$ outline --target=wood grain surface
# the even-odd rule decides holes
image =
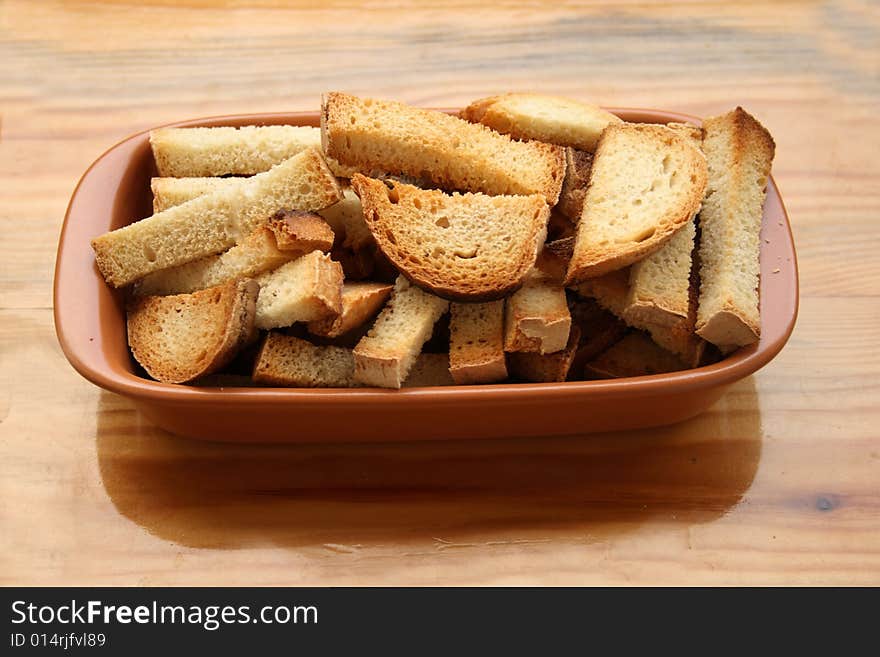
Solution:
[[[0,576],[1,584],[880,584],[880,156],[880,10],[875,2],[833,2],[519,3],[451,2],[432,8],[420,2],[295,4],[276,2],[38,2],[0,1]],[[774,172],[793,222],[801,275],[801,312],[794,335],[782,354],[758,374],[736,385],[711,411],[685,424],[656,430],[582,437],[363,446],[247,447],[195,443],[155,429],[125,401],[84,381],[66,363],[53,332],[51,287],[55,250],[66,203],[80,175],[104,150],[130,133],[169,121],[208,115],[316,108],[322,91],[333,89],[446,107],[505,90],[540,90],[615,106],[656,107],[707,116],[741,104],[762,120],[778,142]]]

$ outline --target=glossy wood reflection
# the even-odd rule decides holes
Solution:
[[[703,523],[722,516],[739,502],[755,475],[762,449],[757,414],[734,417],[721,428],[712,413],[675,427],[620,434],[498,441],[455,441],[420,444],[325,446],[236,446],[181,440],[149,426],[133,423],[129,415],[112,412],[119,399],[105,392],[100,401],[97,432],[97,457],[104,485],[118,511],[160,537],[194,547],[232,547],[263,542],[291,546],[322,544],[381,544],[430,540],[438,536],[449,542],[469,541],[489,533],[497,538],[551,530],[602,535],[628,531],[655,518],[675,518],[684,523]],[[754,385],[750,382],[731,393],[754,403]],[[130,435],[123,450],[118,448],[118,435]]]
[[[684,3],[660,7],[623,3],[446,4],[429,10],[407,1],[362,12],[350,3],[326,2],[320,11],[290,3],[154,2],[8,2],[0,4],[0,422],[0,584],[880,584],[880,299],[877,295],[880,198],[876,113],[880,103],[880,14],[872,2]],[[793,223],[801,275],[802,304],[797,328],[784,352],[755,376],[739,383],[706,414],[680,425],[653,430],[577,437],[366,445],[238,446],[185,441],[154,428],[123,399],[101,391],[76,375],[61,355],[52,327],[51,276],[58,233],[68,198],[82,172],[103,150],[134,131],[168,121],[215,114],[313,109],[322,91],[335,88],[445,107],[509,89],[538,89],[618,106],[657,107],[705,116],[742,103],[768,126],[778,143],[774,172]]]

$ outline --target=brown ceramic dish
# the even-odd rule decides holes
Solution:
[[[359,389],[205,388],[160,383],[140,377],[127,347],[122,294],[106,285],[96,267],[89,239],[151,214],[150,179],[155,170],[146,130],[126,139],[103,154],[84,174],[71,199],[61,234],[55,271],[54,304],[57,335],[66,356],[79,374],[101,387],[130,399],[150,421],[171,432],[199,439],[242,442],[302,442],[411,440],[569,434],[638,428],[678,422],[700,413],[718,399],[730,384],[755,372],[779,353],[793,330],[798,308],[798,279],[794,247],[787,216],[774,181],[770,179],[763,218],[761,272],[762,335],[758,344],[741,350],[713,365],[675,373],[616,380],[536,384],[506,384],[393,390]],[[173,124],[182,127],[263,124],[318,125],[318,112],[216,117]],[[664,111],[614,109],[623,120],[644,122],[695,121],[694,117]]]

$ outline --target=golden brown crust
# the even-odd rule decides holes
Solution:
[[[595,149],[599,134],[606,125],[622,122],[620,118],[594,105],[556,96],[530,93],[508,93],[475,101],[461,113],[462,118],[485,125],[498,132],[520,140],[533,140],[590,151]]]
[[[300,252],[304,254],[314,250],[325,252],[329,251],[333,244],[335,236],[329,224],[318,214],[300,210],[280,210],[268,221],[268,227],[273,232],[279,250]]]
[[[332,338],[341,336],[363,325],[372,317],[376,315],[387,300],[394,286],[377,283],[366,283],[347,283],[343,284],[341,312],[337,316],[308,323],[308,331],[315,335]]]
[[[360,98],[332,91],[324,96],[321,113],[322,144],[328,156],[361,171],[383,171],[428,179],[441,188],[485,193],[493,195],[514,194],[541,194],[551,206],[558,200],[565,172],[564,149],[555,145],[538,142],[519,142],[479,124],[474,124],[440,112],[416,108],[395,102]],[[516,163],[516,170],[511,168],[510,163]]]
[[[133,356],[154,379],[168,383],[184,383],[218,370],[228,364],[238,351],[251,340],[254,334],[255,305],[260,286],[253,279],[242,279],[190,294],[161,297],[136,297],[129,306],[127,321],[128,340]],[[197,331],[195,325],[181,326],[185,322],[197,322],[206,328]]]
[[[499,301],[477,304],[450,304],[449,371],[457,384],[470,384],[499,382],[507,378],[506,360],[503,345],[504,315],[504,301]]]
[[[549,209],[540,196],[520,197],[494,197],[509,200],[508,205],[531,218],[527,233],[517,236],[518,242],[506,244],[504,253],[489,251],[489,246],[481,253],[469,254],[464,258],[452,258],[442,261],[433,257],[423,258],[414,251],[424,246],[405,242],[401,235],[401,228],[422,218],[417,215],[427,215],[432,204],[465,205],[489,198],[481,195],[446,195],[434,190],[422,190],[412,186],[389,181],[385,183],[357,174],[350,180],[364,207],[364,219],[379,248],[397,269],[415,284],[443,298],[462,302],[490,301],[500,299],[521,287],[525,276],[535,262],[545,234]],[[448,248],[441,228],[436,228],[436,248]],[[444,220],[441,213],[436,221]]]

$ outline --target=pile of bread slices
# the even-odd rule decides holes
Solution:
[[[775,146],[768,132],[741,107],[697,125],[627,123],[600,108],[566,99],[529,94],[511,94],[478,100],[457,115],[333,92],[323,98],[320,128],[287,125],[157,129],[150,138],[159,176],[153,179],[154,215],[93,239],[98,268],[110,286],[128,287],[127,322],[129,347],[148,375],[162,382],[315,387],[403,386],[556,381],[644,375],[699,366],[758,339],[760,331],[758,284],[762,207]]]

